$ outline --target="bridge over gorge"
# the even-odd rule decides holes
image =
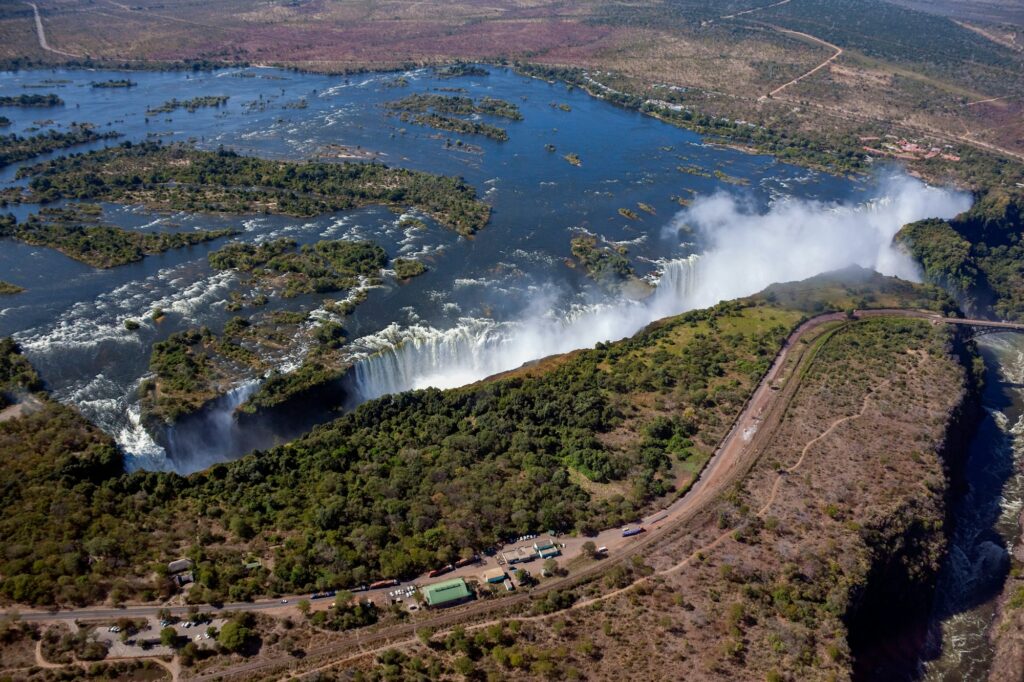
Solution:
[[[968,329],[972,337],[996,333],[1007,332],[1024,333],[1024,323],[1020,323],[979,319],[946,317],[933,312],[895,309],[877,309],[873,310],[855,310],[853,316],[859,319],[875,317],[912,317],[930,320],[937,324],[941,323],[953,325]]]

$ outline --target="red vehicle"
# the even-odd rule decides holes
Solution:
[[[455,566],[460,568],[466,566],[473,564],[478,563],[480,559],[479,555],[475,555],[469,558],[460,560],[455,563]]]
[[[427,577],[432,578],[437,577],[453,570],[454,570],[454,566],[450,564],[443,567],[428,572]]]
[[[396,586],[400,584],[397,579],[388,579],[384,580],[380,580],[372,583],[368,586],[368,589],[378,589],[388,587]]]

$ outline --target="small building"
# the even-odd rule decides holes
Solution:
[[[538,554],[540,558],[545,559],[556,557],[561,554],[560,548],[556,546],[552,545],[552,546],[538,550]]]
[[[185,558],[169,562],[167,566],[169,574],[173,575],[179,573],[190,570],[193,566],[193,562],[189,559]]]
[[[447,607],[462,603],[471,600],[473,596],[463,578],[453,579],[425,586],[421,590],[427,605],[432,608]]]
[[[536,559],[538,555],[536,550],[531,547],[520,547],[516,549],[516,553],[519,558],[519,563],[524,563],[532,561]]]
[[[503,582],[507,577],[505,570],[499,567],[487,571],[483,573],[484,582],[496,584]]]
[[[550,550],[556,548],[555,543],[549,538],[547,539],[542,539],[535,542],[533,546],[536,551],[543,556],[543,552],[546,550]]]

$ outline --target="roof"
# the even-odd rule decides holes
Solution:
[[[425,586],[421,591],[423,593],[428,605],[433,606],[437,606],[465,599],[472,596],[463,578],[457,578]]]
[[[483,577],[486,582],[502,582],[506,577],[506,573],[504,569],[500,568],[494,568],[483,573]]]

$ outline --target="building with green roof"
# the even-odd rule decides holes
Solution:
[[[421,590],[428,606],[436,608],[456,605],[472,599],[473,595],[462,578],[457,578],[425,586]]]

